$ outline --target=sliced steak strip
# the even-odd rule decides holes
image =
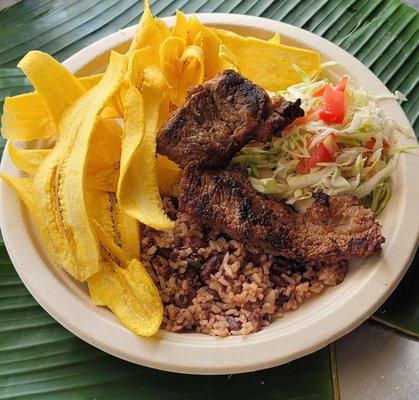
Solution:
[[[329,196],[322,194],[317,195],[314,204],[301,216],[286,205],[256,191],[249,182],[247,172],[243,167],[235,165],[222,169],[210,169],[198,164],[189,164],[185,170],[179,189],[179,206],[181,211],[189,214],[203,223],[219,229],[238,240],[273,249],[281,256],[300,261],[312,261],[332,263],[342,260],[367,257],[380,250],[384,239],[381,234],[379,225],[375,220],[372,211],[363,207],[355,197],[349,195]]]
[[[217,167],[226,166],[235,153],[253,139],[267,141],[272,134],[278,135],[284,127],[298,117],[304,115],[304,111],[300,107],[300,101],[293,103],[288,102],[280,98],[272,102],[267,93],[262,88],[248,80],[233,70],[225,70],[211,80],[190,90],[186,103],[175,112],[158,134],[157,141],[157,153],[164,154],[183,168],[189,163],[196,161],[206,166]]]

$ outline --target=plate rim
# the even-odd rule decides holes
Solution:
[[[279,344],[277,335],[264,335],[252,334],[248,338],[232,337],[222,339],[205,337],[205,346],[194,339],[189,343],[177,336],[188,336],[174,333],[159,332],[155,338],[146,339],[137,337],[119,324],[111,323],[100,314],[94,305],[89,306],[76,299],[72,291],[54,278],[48,277],[39,264],[32,266],[34,261],[43,262],[30,237],[29,229],[22,217],[22,206],[15,203],[15,208],[20,210],[20,219],[12,219],[3,205],[14,197],[2,182],[0,186],[0,225],[7,250],[15,268],[26,287],[43,308],[56,320],[67,329],[86,342],[110,354],[134,363],[167,371],[194,374],[220,374],[246,372],[277,366],[318,350],[352,330],[369,317],[385,300],[399,283],[415,254],[419,236],[419,224],[415,227],[408,227],[417,240],[407,239],[410,249],[392,282],[384,289],[382,282],[378,282],[373,289],[379,290],[381,294],[369,299],[368,307],[364,306],[359,314],[352,316],[345,322],[339,320],[337,325],[323,327],[322,332],[316,332],[312,337],[301,332],[299,339],[304,339],[306,344],[300,347],[296,346],[291,350],[277,349],[269,354],[265,346]],[[294,26],[265,18],[235,14],[213,13],[194,14],[205,24],[220,24],[266,30],[266,32],[285,31],[291,36],[299,34],[304,36],[307,43],[311,40],[316,41],[316,46],[311,45],[306,47],[329,48],[338,54],[338,58],[351,65],[356,65],[383,90],[383,94],[389,92],[382,82],[366,67],[342,48],[315,34]],[[62,63],[75,74],[85,65],[131,38],[136,24],[107,36],[81,50]],[[4,172],[6,165],[10,161],[7,152],[7,143],[1,163],[0,171]],[[416,177],[416,186],[412,184],[408,190],[419,197],[419,182]],[[60,307],[51,302],[51,295],[60,295]],[[173,24],[175,16],[163,18],[169,25]],[[419,215],[419,205],[413,204],[413,212]],[[333,310],[329,310],[327,315],[321,319],[329,320]],[[135,354],[128,350],[130,346],[136,346],[137,350]],[[252,352],[251,357],[243,354],[246,349]],[[22,242],[16,243],[19,237],[27,246],[22,247]],[[23,248],[30,249],[29,254],[23,253]],[[194,361],[188,361],[185,351]],[[206,357],[201,357],[205,347]],[[115,343],[115,337],[119,337],[119,343]],[[406,117],[398,104],[406,122]],[[46,277],[49,282],[41,282]],[[111,330],[103,331],[104,327]]]

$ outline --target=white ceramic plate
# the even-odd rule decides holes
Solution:
[[[370,258],[364,262],[351,265],[345,281],[337,287],[328,290],[321,296],[304,304],[297,312],[291,313],[255,334],[244,337],[215,338],[201,334],[179,334],[160,331],[155,337],[148,339],[139,338],[123,327],[108,310],[93,306],[85,286],[77,283],[62,271],[52,268],[40,244],[27,213],[13,193],[2,184],[0,188],[0,223],[7,249],[14,265],[25,285],[45,310],[70,331],[87,342],[115,356],[143,365],[165,370],[185,373],[206,374],[238,373],[271,367],[290,361],[319,349],[353,329],[370,316],[390,294],[402,277],[416,250],[419,227],[419,201],[418,158],[413,155],[402,155],[398,171],[393,174],[393,196],[384,214],[380,217],[386,242],[380,256]],[[323,61],[333,60],[339,62],[331,75],[348,73],[355,79],[356,84],[377,95],[390,94],[376,76],[349,54],[326,40],[296,27],[262,18],[227,14],[198,14],[199,19],[204,23],[233,30],[239,33],[266,38],[279,31],[282,43],[311,48],[320,52]],[[65,66],[80,76],[104,71],[110,49],[126,50],[136,28],[130,27],[96,42],[65,61]],[[396,101],[389,100],[382,103],[391,117],[404,126],[409,127],[408,120]],[[18,174],[5,150],[1,165],[1,171],[8,174]],[[175,18],[171,17],[164,20],[172,27]]]

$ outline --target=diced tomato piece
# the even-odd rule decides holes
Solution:
[[[344,105],[345,96],[344,92],[334,90],[334,89],[329,87],[325,91],[323,97],[323,106],[319,113],[319,117],[326,123],[331,124],[340,124],[343,122],[345,114]]]
[[[310,160],[309,158],[301,158],[298,164],[297,163],[296,172],[299,174],[305,174],[309,172],[309,168],[308,164]]]
[[[299,174],[304,174],[308,173],[310,169],[316,167],[318,163],[327,162],[331,162],[335,160],[335,156],[334,153],[330,152],[323,143],[320,143],[315,147],[309,151],[311,157],[302,158],[297,165],[296,172]],[[336,143],[337,148],[339,148]]]
[[[375,145],[376,141],[375,137],[372,137],[372,138],[368,140],[368,141],[365,145],[364,147],[369,149],[372,150]]]
[[[374,147],[376,142],[376,138],[374,137],[372,137],[365,145],[364,147],[369,148],[367,149],[372,150]],[[383,149],[386,151],[390,148],[390,144],[384,138],[382,145]]]
[[[327,149],[324,145],[323,143],[319,143],[315,148],[310,151],[309,168],[311,168],[315,167],[318,163],[323,162],[330,162],[334,161],[334,157]]]
[[[327,87],[328,86],[324,86],[322,87],[312,95],[315,97],[319,97],[323,96],[324,93]]]
[[[323,104],[322,108],[319,113],[319,117],[325,122],[329,124],[339,124],[343,123],[344,118],[345,114],[345,92],[348,80],[348,76],[342,76],[338,84],[334,87],[326,87],[322,96],[323,98]]]
[[[345,75],[343,75],[340,79],[338,83],[335,88],[340,90],[345,92],[346,88],[349,78],[349,76]]]

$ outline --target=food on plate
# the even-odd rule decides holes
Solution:
[[[273,91],[284,90],[294,83],[298,83],[301,79],[293,65],[297,65],[310,76],[318,73],[320,69],[320,56],[317,52],[306,49],[287,46],[280,43],[279,35],[274,36],[271,40],[267,41],[252,37],[244,37],[228,30],[218,29],[214,29],[216,34],[223,44],[234,56],[236,69],[249,79],[262,87],[266,90]]]
[[[143,97],[133,85],[128,89],[124,96],[124,134],[122,144],[122,151],[119,180],[117,194],[121,209],[128,215],[148,225],[161,230],[173,230],[173,224],[164,213],[158,188],[157,172],[155,167],[156,149],[156,134],[161,94],[161,87],[157,84],[144,82]]]
[[[348,260],[367,257],[379,251],[384,240],[374,214],[383,210],[391,194],[388,178],[396,166],[399,154],[406,149],[392,137],[400,129],[380,111],[376,99],[354,86],[350,78],[344,75],[336,85],[319,78],[322,68],[318,52],[284,45],[277,33],[268,41],[202,25],[198,18],[178,12],[173,30],[153,16],[146,0],[143,14],[127,54],[112,52],[105,73],[78,78],[51,57],[38,51],[29,52],[19,64],[36,91],[5,99],[1,134],[10,141],[8,147],[11,159],[22,172],[21,177],[0,176],[28,207],[53,265],[62,268],[78,281],[87,283],[94,304],[108,307],[128,329],[140,336],[152,336],[160,327],[175,332],[191,330],[217,336],[239,335],[255,332],[329,286],[335,286],[344,280]]]
[[[245,147],[234,157],[233,162],[245,165],[248,169],[252,184],[258,191],[282,199],[298,208],[304,207],[312,201],[313,193],[320,190],[330,195],[345,193],[353,194],[378,215],[383,211],[391,196],[391,188],[387,179],[397,166],[399,154],[410,148],[403,145],[405,136],[402,128],[392,121],[379,106],[380,98],[375,97],[356,87],[350,77],[344,75],[334,87],[329,80],[309,76],[303,71],[297,68],[302,78],[301,82],[275,94],[273,98],[278,95],[290,101],[301,99],[301,106],[305,111],[305,116],[297,119],[286,128],[282,137],[263,143],[254,142]]]
[[[126,248],[107,232],[100,222],[93,220],[94,228],[101,246],[102,262],[100,271],[88,278],[87,282],[93,301],[98,305],[105,305],[113,311],[119,318],[124,326],[141,336],[152,336],[159,328],[162,321],[163,308],[159,292],[142,264],[137,258],[138,254],[128,254]],[[132,237],[137,239],[136,243],[138,249],[139,239],[135,233]]]
[[[303,115],[303,111],[299,106],[299,100],[292,103],[284,100],[273,103],[265,91],[233,70],[226,70],[204,84],[191,88],[186,103],[176,111],[159,132],[157,140],[157,149],[159,153],[165,155],[182,167],[193,161],[214,167],[227,165],[234,154],[252,140],[260,137],[267,138],[280,133],[282,129],[295,119]]]
[[[191,163],[185,170],[179,188],[179,207],[181,211],[190,215],[202,223],[221,230],[239,242],[256,244],[262,248],[276,250],[279,255],[293,260],[332,263],[340,261],[367,257],[380,250],[384,239],[381,234],[379,224],[375,220],[373,212],[360,205],[356,197],[348,195],[329,196],[320,192],[316,194],[314,203],[302,214],[298,214],[292,207],[258,192],[251,185],[244,167],[235,165],[222,169],[210,169],[198,164]]]
[[[215,336],[244,335],[256,332],[290,312],[296,310],[303,302],[316,297],[329,287],[335,286],[342,282],[346,274],[347,266],[345,262],[333,264],[309,263],[299,263],[276,255],[268,249],[235,240],[216,228],[205,226],[189,215],[178,211],[176,198],[165,197],[163,201],[164,209],[174,221],[174,230],[170,232],[157,231],[148,227],[143,226],[141,243],[142,261],[159,288],[165,310],[162,328],[174,332],[194,331]]]

